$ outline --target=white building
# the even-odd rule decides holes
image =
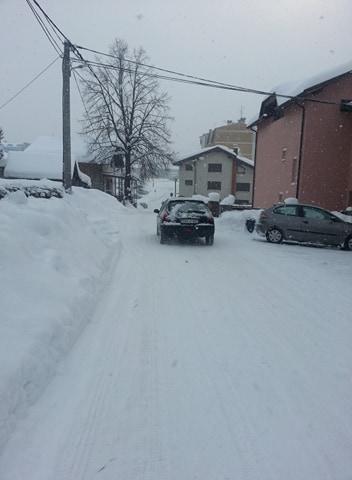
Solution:
[[[235,196],[237,204],[251,204],[252,198],[254,162],[248,158],[237,155],[234,151],[227,147],[222,145],[217,145],[200,150],[179,160],[174,164],[179,166],[179,195],[188,197],[197,194],[207,196],[211,192],[218,192],[221,200],[231,194]]]

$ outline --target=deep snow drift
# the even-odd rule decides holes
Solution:
[[[0,280],[1,304],[0,341],[0,448],[8,438],[18,419],[37,398],[53,374],[56,364],[73,343],[88,320],[97,301],[97,295],[108,278],[108,273],[119,249],[117,211],[123,207],[113,198],[95,190],[74,189],[73,194],[60,199],[27,198],[22,191],[11,193],[0,201]],[[17,185],[55,188],[60,185],[53,182],[9,181],[1,180],[0,186]]]

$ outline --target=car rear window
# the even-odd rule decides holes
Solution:
[[[170,213],[174,212],[176,208],[178,212],[179,211],[186,212],[192,213],[190,212],[201,213],[207,213],[210,211],[209,210],[205,203],[201,202],[185,201],[173,201],[175,202],[170,202],[167,208]]]

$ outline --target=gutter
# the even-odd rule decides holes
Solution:
[[[301,174],[302,160],[303,148],[304,134],[305,122],[306,112],[304,103],[302,104],[301,104],[297,102],[297,106],[302,109],[302,117],[300,135],[300,141],[299,152],[298,163],[297,174],[296,197],[298,201],[299,199],[300,180]]]
[[[252,197],[251,201],[252,205],[252,208],[254,208],[254,196],[255,188],[256,170],[257,151],[257,133],[259,132],[252,127],[250,126],[246,128],[250,129],[255,135],[255,144],[254,149],[255,147],[254,158],[254,163],[253,176],[252,193]]]

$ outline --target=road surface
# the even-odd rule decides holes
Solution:
[[[320,480],[352,478],[352,301],[351,290],[352,254],[335,250],[288,245],[275,246],[249,236],[235,222],[218,221],[214,247],[197,244],[178,244],[160,245],[155,235],[155,218],[151,212],[124,212],[120,220],[121,250],[112,258],[114,273],[98,303],[93,319],[60,367],[57,375],[18,427],[0,458],[0,480],[207,480]]]

